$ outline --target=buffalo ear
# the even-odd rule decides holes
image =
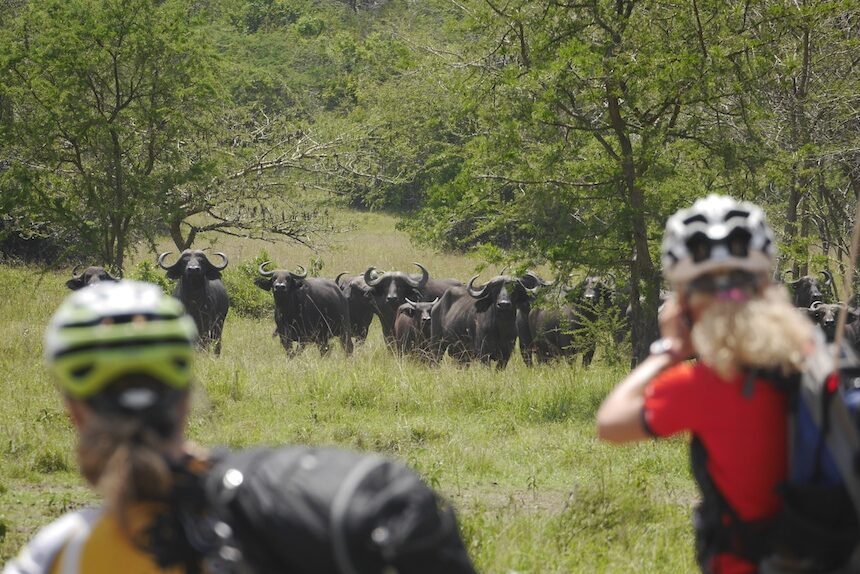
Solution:
[[[475,303],[477,312],[482,313],[487,311],[491,307],[494,302],[494,298],[488,297],[483,297],[483,298],[475,300]]]
[[[177,264],[175,264],[166,270],[166,278],[173,280],[177,280],[181,278],[184,267]]]
[[[205,274],[206,279],[211,280],[216,280],[221,278],[221,272],[213,265],[208,260],[204,258]]]
[[[79,277],[70,279],[65,283],[67,287],[72,290],[78,290],[85,286],[84,285],[82,277]]]
[[[254,279],[254,284],[261,289],[267,291],[271,291],[273,282],[271,278],[258,277]]]
[[[408,317],[413,318],[415,314],[414,312],[415,310],[411,307],[406,306],[408,307],[399,308],[399,313],[408,316]]]

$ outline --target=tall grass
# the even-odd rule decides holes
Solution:
[[[588,369],[562,363],[527,368],[517,356],[503,372],[479,365],[463,368],[447,360],[437,368],[397,358],[385,348],[376,322],[367,341],[349,358],[338,347],[323,359],[314,347],[289,360],[272,334],[273,319],[229,315],[220,359],[203,353],[197,359],[198,382],[189,433],[199,444],[238,447],[260,444],[307,443],[383,451],[407,461],[456,505],[469,548],[481,572],[682,572],[694,570],[689,513],[695,491],[687,473],[686,452],[682,441],[652,442],[614,448],[595,441],[593,428],[594,410],[625,369],[599,361]],[[41,367],[41,336],[48,317],[66,294],[61,274],[41,274],[35,269],[0,267],[0,333],[0,368],[3,378],[0,406],[0,560],[7,560],[36,529],[67,509],[95,501],[75,473],[74,436],[58,396]],[[416,259],[440,276],[469,277],[477,261],[414,249],[386,216],[372,215],[340,248],[313,254],[300,248],[234,240],[214,246],[228,253],[234,266],[266,249],[279,266],[306,265],[314,254],[324,261],[323,277],[346,271],[360,272],[366,265],[405,269]],[[152,256],[140,253],[139,262]]]

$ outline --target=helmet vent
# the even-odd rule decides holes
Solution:
[[[686,226],[697,222],[704,223],[708,223],[707,218],[702,214],[696,214],[684,220],[683,222]]]
[[[735,217],[741,217],[746,218],[750,216],[750,213],[747,211],[734,209],[729,211],[728,211],[724,217],[724,221],[728,221]]]
[[[86,365],[71,371],[71,376],[76,379],[81,379],[87,376],[93,369],[93,365],[91,363],[90,365]]]

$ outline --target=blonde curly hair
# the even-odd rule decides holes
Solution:
[[[693,326],[691,334],[693,346],[700,360],[714,369],[723,379],[730,379],[744,368],[776,369],[785,374],[800,371],[812,343],[814,326],[808,318],[793,306],[785,288],[779,285],[768,285],[760,296],[743,302],[727,301],[716,301],[707,308]]]

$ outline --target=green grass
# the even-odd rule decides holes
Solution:
[[[230,315],[226,324],[222,357],[201,355],[196,365],[199,379],[189,433],[199,444],[238,447],[260,444],[311,443],[382,451],[407,461],[456,505],[469,549],[480,570],[487,573],[684,572],[694,570],[689,512],[695,498],[683,441],[648,442],[621,448],[603,444],[594,439],[594,412],[605,394],[625,373],[624,367],[599,362],[587,370],[562,363],[528,369],[517,356],[503,373],[481,366],[462,368],[446,360],[438,369],[394,356],[385,349],[376,323],[367,342],[349,359],[338,348],[323,360],[314,347],[289,360],[272,336],[272,318],[254,319]],[[3,374],[0,408],[0,562],[10,558],[39,527],[65,511],[96,500],[75,474],[74,437],[60,399],[41,366],[41,336],[48,317],[66,294],[63,274],[43,274],[33,269],[0,267],[0,298],[5,304],[0,319],[0,370]],[[264,247],[280,265],[305,264],[314,254],[325,262],[322,275],[331,277],[346,269],[357,273],[371,263],[387,269],[406,268],[417,259],[437,275],[469,278],[478,261],[415,249],[393,226],[392,218],[367,214],[340,247],[315,254],[303,248],[236,240],[214,246],[229,253],[233,265],[253,257]],[[153,255],[137,253],[138,262]]]

